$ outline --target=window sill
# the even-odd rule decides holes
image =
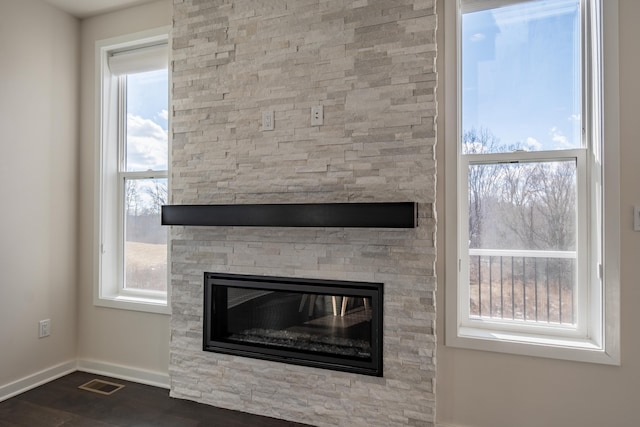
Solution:
[[[165,299],[159,299],[136,296],[131,296],[116,295],[108,297],[100,297],[95,299],[94,304],[95,306],[112,308],[160,314],[170,315],[171,311],[170,307]]]
[[[620,365],[619,357],[611,354],[591,340],[518,333],[466,327],[460,327],[456,332],[448,334],[445,345],[452,347],[512,354],[581,362],[594,363],[610,365]]]

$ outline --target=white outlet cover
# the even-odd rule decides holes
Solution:
[[[640,231],[640,205],[636,205],[635,207],[634,205],[634,231]]]
[[[321,105],[319,106],[315,106],[311,108],[311,125],[314,126],[321,126],[323,123],[323,106]]]
[[[41,338],[49,336],[51,332],[50,329],[51,323],[50,319],[45,319],[40,321],[39,322],[39,337]]]

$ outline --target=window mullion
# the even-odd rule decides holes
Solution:
[[[583,155],[584,149],[569,149],[565,150],[533,151],[517,151],[498,153],[468,154],[461,155],[461,158],[466,159],[467,164],[491,164],[527,162],[543,162],[547,161],[551,162],[556,161],[574,160]]]
[[[458,314],[461,324],[467,323],[470,318],[470,272],[469,265],[470,261],[469,248],[469,181],[468,177],[469,165],[469,156],[461,156],[459,162],[459,171],[458,178],[459,188],[458,192],[459,196],[458,205],[458,258]]]
[[[117,76],[118,97],[117,98],[118,105],[117,109],[118,113],[118,163],[119,171],[122,172],[126,171],[126,150],[127,128],[127,82],[126,75]]]
[[[148,171],[136,171],[120,172],[120,176],[130,180],[139,179],[159,179],[168,177],[168,170],[150,170]]]
[[[520,3],[531,2],[536,0],[462,0],[462,13],[469,13],[509,6]]]
[[[126,245],[126,162],[127,116],[127,80],[126,75],[121,75],[116,77],[117,81],[118,95],[117,99],[118,123],[118,175],[118,205],[117,209],[118,227],[118,295],[125,289]]]
[[[576,248],[577,252],[577,270],[575,275],[577,295],[574,296],[574,303],[576,308],[577,326],[578,330],[583,336],[587,336],[589,331],[588,306],[593,290],[590,285],[591,281],[591,276],[590,271],[595,267],[589,255],[590,248],[593,243],[592,234],[589,229],[589,225],[594,219],[592,213],[589,192],[589,168],[587,164],[588,151],[584,151],[577,159],[577,199],[576,214],[577,236]]]

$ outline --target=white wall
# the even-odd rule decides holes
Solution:
[[[77,218],[78,68],[79,24],[76,19],[38,0],[1,0],[0,5],[0,111],[0,235],[0,387],[76,358],[76,225]],[[38,339],[38,320],[51,318],[52,326],[51,337]]]
[[[640,425],[640,414],[637,409],[640,383],[640,341],[637,326],[640,301],[640,233],[632,232],[632,204],[640,204],[640,132],[636,115],[640,110],[640,58],[637,45],[640,35],[637,19],[640,15],[640,3],[635,0],[619,0],[621,148],[621,221],[622,365],[617,367],[534,358],[451,348],[443,345],[439,338],[437,376],[437,419],[443,425],[478,427],[537,427],[542,426],[619,427]],[[444,179],[438,180],[438,252],[438,337],[444,337],[444,233],[444,221],[448,218],[443,209]],[[439,94],[441,103],[444,81],[442,55],[439,59]],[[442,130],[439,134],[437,158],[442,159],[444,154],[444,136]],[[439,31],[439,52],[443,52],[442,35]],[[444,177],[443,162],[439,162],[439,176]],[[444,0],[438,0],[439,13],[444,10]],[[444,27],[440,14],[440,31]],[[443,129],[441,116],[439,130]]]
[[[95,42],[99,40],[142,31],[172,24],[172,4],[170,0],[163,0],[83,20],[81,24],[81,136],[80,159],[80,217],[79,230],[80,234],[79,273],[79,319],[78,326],[79,350],[78,354],[81,364],[89,361],[110,369],[120,366],[135,370],[148,371],[157,376],[168,378],[169,332],[169,316],[98,307],[93,306],[94,261],[93,257],[94,243],[93,238],[95,225],[94,221],[95,157],[96,142],[95,133]]]

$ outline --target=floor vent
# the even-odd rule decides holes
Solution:
[[[97,393],[105,395],[110,395],[121,389],[126,386],[124,385],[97,379],[94,379],[78,387],[80,389]]]

